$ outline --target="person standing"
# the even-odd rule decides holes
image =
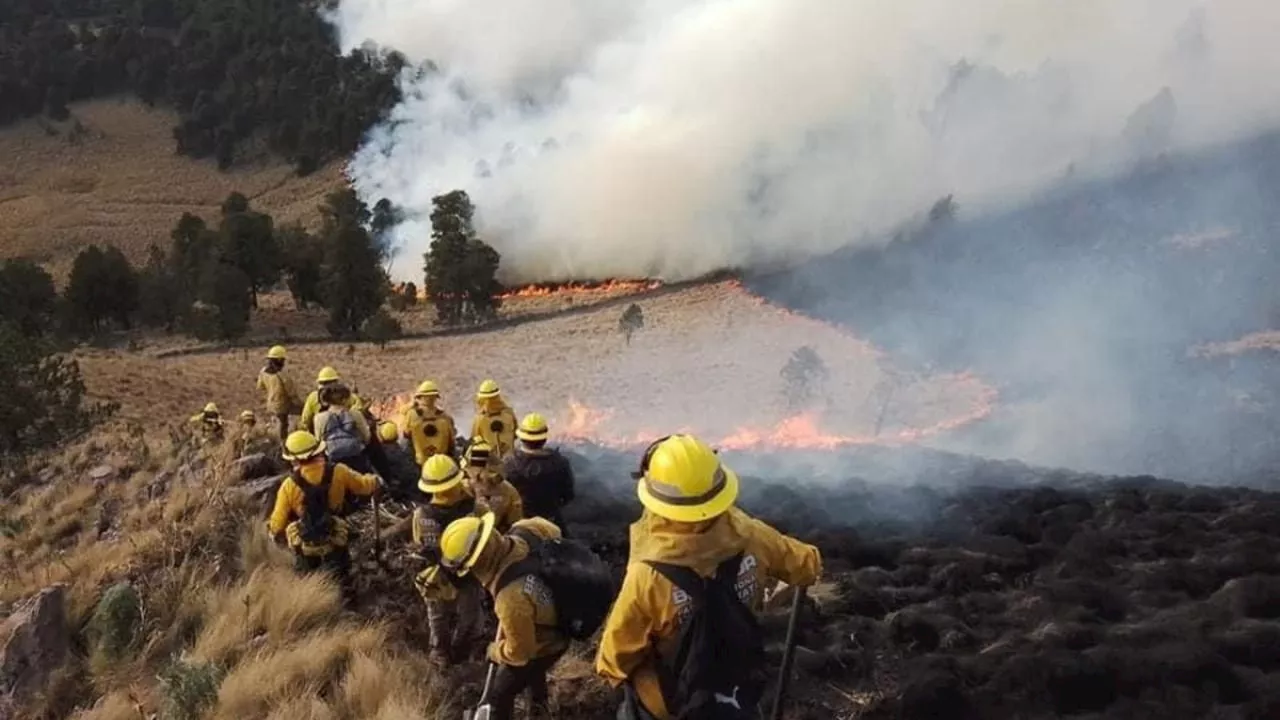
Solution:
[[[289,417],[301,409],[302,402],[291,376],[285,371],[286,359],[286,348],[278,345],[270,348],[266,356],[266,364],[257,376],[257,389],[263,393],[265,410],[268,416],[274,419],[277,424],[277,429],[282,445],[286,439],[289,431]]]

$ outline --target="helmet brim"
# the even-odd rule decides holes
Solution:
[[[727,467],[722,467],[725,477],[725,485],[717,495],[699,505],[677,505],[661,500],[650,493],[643,478],[637,484],[637,494],[643,506],[661,517],[680,522],[698,522],[712,519],[722,514],[732,507],[738,496],[740,485],[739,478],[736,473]]]
[[[438,483],[432,483],[424,478],[420,478],[418,484],[419,490],[425,493],[433,494],[447,491],[459,486],[463,481],[463,474],[460,470],[450,477]]]
[[[516,432],[516,436],[522,440],[531,442],[544,441],[548,438],[549,432],[546,428],[538,431],[527,431],[519,427]]]
[[[295,454],[291,454],[287,450],[282,451],[282,457],[288,461],[304,461],[318,456],[324,453],[326,449],[326,445],[324,441],[319,441],[316,446],[306,452]]]
[[[455,572],[458,576],[465,576],[475,565],[494,532],[497,517],[491,512],[487,512],[481,519],[480,535],[470,555]]]

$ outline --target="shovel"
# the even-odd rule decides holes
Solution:
[[[789,619],[785,646],[780,675],[772,709],[769,720],[782,720],[782,710],[794,660],[797,637],[797,629],[800,610],[807,593],[807,587],[796,587]]]
[[[468,710],[464,711],[463,720],[490,720],[492,708],[487,702],[487,698],[496,669],[496,664],[489,662],[488,669],[480,701],[477,707],[473,710]]]

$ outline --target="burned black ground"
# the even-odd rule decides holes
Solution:
[[[1106,478],[949,456],[950,463],[912,462],[913,467],[951,467],[948,477],[925,471],[905,486],[855,479],[819,486],[785,476],[745,477],[742,504],[750,512],[823,548],[828,582],[804,615],[793,718],[1031,718],[1069,716],[1088,718],[1271,718],[1280,716],[1280,495],[1256,489],[1194,487],[1149,477]],[[625,458],[598,450],[574,457],[583,468],[580,499],[569,516],[575,531],[617,563],[626,556],[625,525],[638,514]],[[565,707],[566,717],[609,718],[606,707]],[[776,611],[767,618],[777,652],[786,622]],[[873,451],[881,460],[896,451]],[[850,456],[851,467],[869,462]]]

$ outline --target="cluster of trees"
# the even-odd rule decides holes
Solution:
[[[59,309],[59,301],[51,276],[31,261],[16,259],[0,264],[0,368],[0,391],[5,399],[4,409],[0,411],[0,465],[5,465],[34,451],[52,446],[78,435],[116,410],[115,404],[89,402],[78,363],[60,354],[53,331]]]
[[[252,140],[290,160],[303,175],[329,160],[352,152],[364,134],[401,99],[396,80],[406,63],[404,57],[368,46],[341,56],[334,29],[316,13],[314,3],[291,0],[6,0],[0,4],[0,124],[43,113],[58,121],[68,118],[68,102],[129,92],[147,103],[171,106],[181,115],[174,132],[177,152],[197,158],[215,157],[222,168],[231,166]]]
[[[152,245],[145,266],[135,270],[117,248],[90,246],[77,255],[63,299],[62,328],[80,338],[106,330],[128,329],[136,325],[186,332],[202,340],[233,340],[247,331],[251,310],[257,307],[259,294],[285,281],[298,308],[321,307],[329,312],[328,330],[336,338],[352,339],[364,335],[369,320],[379,314],[390,288],[383,265],[389,254],[385,236],[399,212],[383,201],[371,211],[350,189],[332,192],[321,207],[322,230],[314,235],[298,224],[277,228],[271,216],[253,209],[245,196],[234,192],[224,201],[216,227],[187,212],[176,222],[167,249]],[[391,330],[385,318],[374,324],[381,337]]]

